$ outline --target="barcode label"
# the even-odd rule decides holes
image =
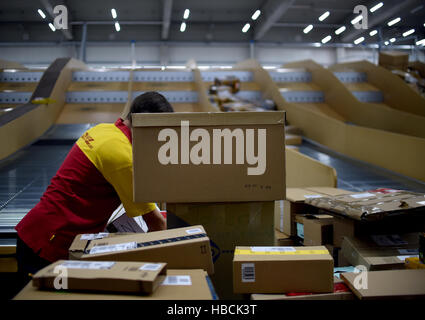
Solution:
[[[358,199],[372,197],[373,197],[377,196],[371,193],[360,193],[362,194],[349,195],[353,198]]]
[[[192,285],[191,278],[189,275],[180,275],[176,276],[166,276],[162,284],[163,285],[171,285],[186,286],[190,286]]]
[[[254,252],[293,252],[297,250],[293,247],[275,246],[261,247],[263,246],[257,246],[255,247],[251,247],[251,251]]]
[[[402,239],[399,235],[372,235],[371,237],[375,242],[377,245],[382,246],[390,246],[405,245],[408,243]]]
[[[103,233],[89,234],[85,234],[81,235],[80,241],[81,240],[88,240],[101,239],[105,237],[109,236],[109,233],[107,233],[101,232]]]
[[[192,228],[194,229],[190,229],[186,230],[186,233],[189,234],[201,233],[203,231],[199,228]]]
[[[243,263],[241,266],[241,270],[242,282],[255,282],[255,264],[253,263]]]
[[[112,268],[115,264],[115,262],[94,262],[74,261],[66,261],[59,265],[70,269],[94,269],[98,270],[103,269],[108,269]]]
[[[312,199],[316,198],[320,198],[323,196],[319,195],[304,195],[304,198],[308,199],[312,198]]]
[[[160,264],[144,264],[141,268],[140,266],[140,270],[147,271],[156,271],[160,269],[162,265]]]
[[[106,253],[109,252],[122,251],[129,250],[137,248],[137,243],[135,242],[126,242],[128,243],[123,243],[112,245],[106,245],[96,246],[91,249],[89,253],[90,254]]]

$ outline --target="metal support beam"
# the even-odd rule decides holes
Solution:
[[[294,4],[295,0],[268,0],[264,6],[262,10],[264,13],[264,17],[260,22],[255,28],[254,36],[254,40],[258,40],[262,38],[268,31],[284,14],[290,7]]]
[[[162,30],[162,34],[161,36],[162,40],[167,40],[168,38],[170,25],[171,19],[172,10],[173,0],[163,0],[163,15]]]
[[[409,7],[416,4],[418,0],[403,0],[405,1],[400,1],[390,6],[384,7],[380,10],[379,14],[373,15],[369,15],[368,24],[368,29],[372,30],[376,26],[386,22],[392,18],[398,17],[401,13],[406,12]],[[343,42],[350,42],[366,31],[363,29],[359,29],[351,28],[351,30],[345,34],[342,38]]]
[[[255,59],[255,46],[254,41],[251,41],[249,45],[250,51],[250,59]]]
[[[84,62],[86,62],[86,48],[87,30],[87,24],[83,24],[82,31],[81,45],[80,46],[79,59]]]
[[[41,3],[47,12],[47,13],[52,20],[53,21],[55,17],[55,15],[53,12],[53,6],[50,1],[51,0],[40,0]],[[68,17],[68,29],[60,29],[60,30],[68,41],[73,39],[71,26],[69,14]],[[68,14],[69,12],[70,11],[68,8]]]

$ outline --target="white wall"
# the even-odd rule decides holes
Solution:
[[[250,57],[250,49],[248,44],[237,44],[233,45],[221,44],[174,44],[161,48],[157,45],[136,43],[135,56],[138,65],[184,65],[188,60],[193,59],[200,65],[232,65]],[[278,66],[290,62],[311,59],[323,65],[331,65],[335,63],[352,61],[365,59],[377,63],[378,53],[376,49],[317,47],[319,48],[303,48],[283,47],[267,45],[255,45],[254,50],[254,58],[264,65],[273,65]],[[69,56],[79,58],[79,45],[56,46],[52,45],[10,46],[0,45],[0,59],[9,60],[32,66],[47,66],[57,58]],[[101,44],[87,44],[86,60],[89,65],[98,66],[115,66],[131,64],[131,44],[121,44],[103,43]],[[425,61],[424,50],[412,52],[411,59]]]

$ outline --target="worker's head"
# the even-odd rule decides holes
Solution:
[[[126,119],[131,123],[131,115],[134,113],[157,113],[170,112],[174,112],[173,108],[164,96],[160,93],[151,91],[152,92],[146,92],[136,97],[131,104],[130,111]]]

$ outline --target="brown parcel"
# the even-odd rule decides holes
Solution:
[[[285,198],[285,135],[284,131],[285,113],[280,111],[274,112],[243,112],[186,113],[164,114],[133,114],[133,161],[134,201],[139,202],[173,202],[177,203],[206,202],[271,201]],[[158,141],[158,134],[165,129],[174,137],[175,145],[181,152],[176,151],[175,164],[160,164],[158,153],[161,147],[169,154],[172,142]],[[255,151],[258,147],[259,130],[266,130],[264,151]],[[250,140],[251,133],[253,133],[254,150],[251,150],[251,144],[247,144],[246,150],[241,151],[246,139]],[[258,156],[263,163],[249,164],[245,161],[254,162],[253,158]],[[159,181],[163,181],[161,188],[150,188]],[[181,121],[189,121],[189,127],[185,126],[181,130]],[[215,150],[211,150],[214,138],[218,142]],[[200,164],[193,164],[191,159],[196,157]],[[189,135],[194,136],[197,141],[189,141]],[[227,134],[224,138],[217,131],[223,131]],[[248,174],[260,164],[257,172]],[[222,150],[223,139],[225,145],[231,146]],[[204,134],[199,142],[199,134]],[[247,160],[245,154],[250,155]]]
[[[66,278],[66,290],[87,291],[97,291],[120,292],[139,294],[148,294],[154,292],[160,284],[160,280],[159,275],[166,275],[166,263],[126,262],[117,262],[107,261],[93,262],[73,260],[60,260],[37,272],[34,276],[32,282],[34,287],[42,289],[50,289],[55,290],[55,280],[61,275]]]
[[[356,289],[356,283],[362,284],[362,280],[357,280],[357,277],[362,275],[362,273],[342,273],[341,277],[359,299],[380,299],[421,298],[425,298],[425,269],[421,269],[411,270],[407,269],[405,270],[395,270],[373,271],[365,273],[365,277],[367,277],[367,288]]]
[[[174,270],[168,269],[167,276],[189,276],[191,281],[191,285],[166,285],[162,284],[150,295],[111,294],[103,293],[69,292],[63,291],[59,292],[53,291],[38,290],[29,283],[13,300],[210,300],[215,299],[207,281],[207,275],[205,271],[200,269],[194,270]],[[162,282],[165,278],[165,276],[160,276]]]
[[[311,294],[301,295],[289,296],[285,294],[251,294],[251,300],[354,300],[355,298],[354,294],[349,290],[347,291],[335,292],[329,293]],[[344,283],[344,281],[334,276],[334,285],[340,283]]]
[[[418,255],[419,239],[419,233],[409,233],[411,234],[397,235],[383,235],[363,236],[358,238],[344,237],[341,250],[346,259],[354,266],[364,265],[369,271],[395,269],[404,269],[404,256],[414,255]]]
[[[274,293],[297,292],[328,293],[333,291],[333,258],[324,246],[317,246],[313,247],[236,247],[233,263],[233,277],[234,291],[237,293]]]
[[[307,215],[303,218],[304,232],[304,246],[317,246],[331,244],[333,243],[333,216],[322,214],[324,215]]]
[[[305,200],[310,198],[329,197],[327,196],[346,194],[351,192],[341,189],[326,187],[310,187],[306,188],[287,188],[287,200],[275,201],[275,228],[280,231],[291,236],[296,236],[297,230],[294,219],[295,214],[313,214],[317,212],[317,209],[309,205],[305,204]]]
[[[141,261],[150,262],[161,261],[167,263],[168,268],[183,269],[203,269],[210,274],[214,273],[211,251],[210,240],[206,234],[204,228],[200,225],[161,231],[119,236],[111,238],[92,240],[88,245],[85,254],[81,256],[81,260],[104,261],[102,260],[125,261]]]

